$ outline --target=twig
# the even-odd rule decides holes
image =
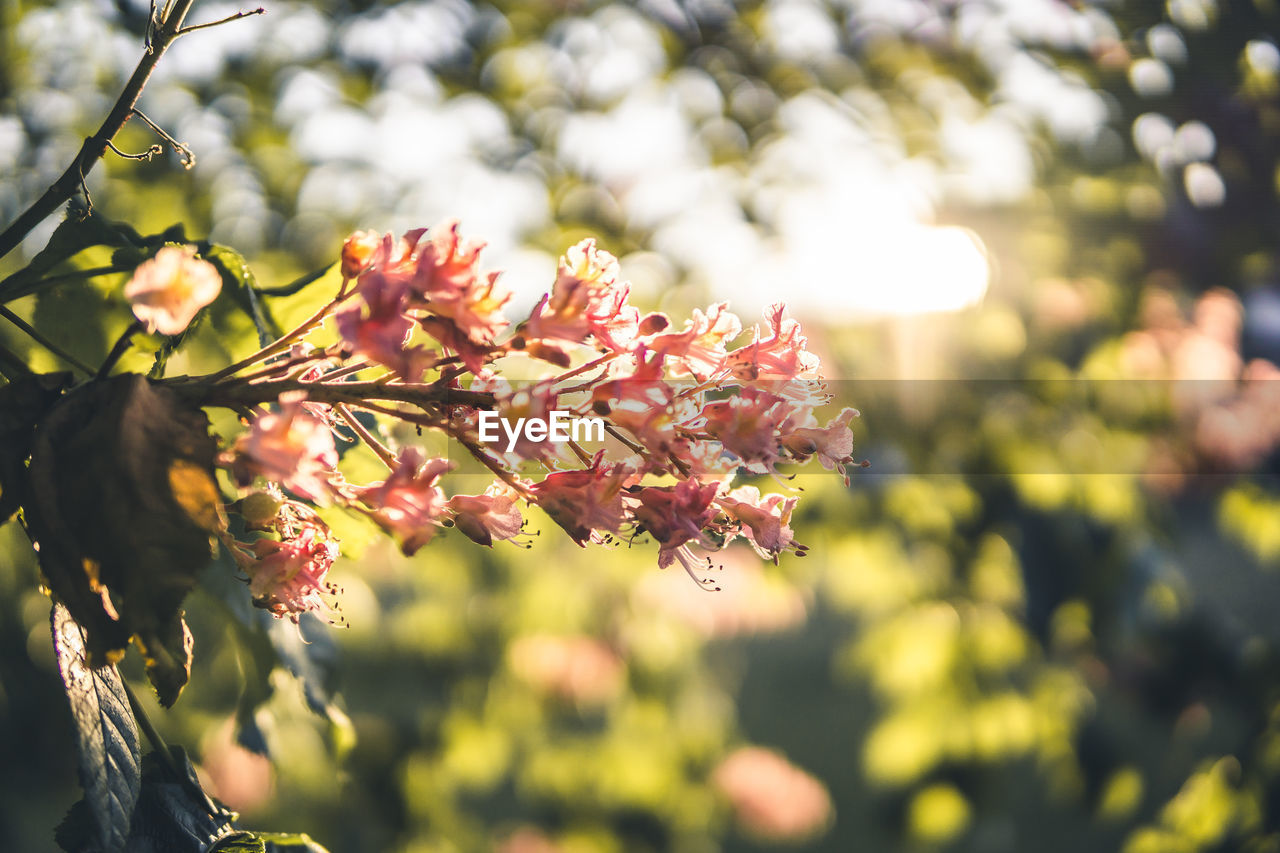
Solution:
[[[184,143],[179,142],[156,123],[134,106],[131,113],[141,119],[158,135],[170,145],[178,155],[184,168],[188,170],[194,167],[196,160],[194,152]]]
[[[590,465],[593,458],[575,441],[570,440],[568,443],[571,449],[578,458],[583,464]]]
[[[151,145],[146,152],[136,154],[132,154],[122,151],[109,140],[106,145],[112,152],[125,159],[150,162],[154,156],[163,153],[163,147],[157,144]]]
[[[61,176],[37,200],[0,234],[0,259],[12,251],[39,224],[73,196],[95,164],[107,152],[109,143],[134,113],[134,108],[157,63],[178,35],[194,0],[174,0],[173,7],[157,29],[153,42],[139,62],[125,87],[96,133],[85,140],[79,152]]]
[[[38,343],[65,362],[80,370],[90,377],[94,376],[96,371],[55,344],[16,314],[6,307],[0,304],[0,316],[12,323]]]
[[[527,501],[532,500],[532,494],[527,487],[523,485],[515,475],[487,453],[484,449],[464,435],[454,431],[446,429],[452,438],[460,444],[476,459],[488,468],[505,483],[513,489]]]
[[[135,268],[131,265],[110,265],[66,272],[40,279],[30,284],[28,292],[18,296],[6,297],[7,302],[21,297],[37,290],[62,284],[95,277],[132,271]]]
[[[611,352],[593,360],[589,361],[558,376],[551,379],[551,384],[557,384],[575,376],[582,374],[607,363],[618,357],[619,353]]]
[[[344,404],[336,404],[333,408],[352,430],[381,460],[393,472],[397,467],[395,455],[363,425]]]
[[[12,381],[34,375],[23,359],[0,344],[0,374]]]
[[[247,12],[242,11],[215,21],[184,27],[177,32],[178,37],[199,30],[214,27],[247,17],[257,15],[265,14],[265,8],[259,7],[255,9]]]
[[[377,382],[307,382],[291,379],[270,380],[251,383],[224,383],[210,385],[207,378],[198,381],[164,381],[165,386],[194,404],[228,407],[263,404],[275,401],[281,393],[300,390],[306,392],[310,401],[321,403],[361,406],[374,400],[408,403],[420,408],[459,405],[492,410],[495,404],[492,393],[453,388],[436,384],[390,385]]]
[[[360,360],[353,364],[350,364],[342,368],[326,373],[323,377],[325,381],[332,381],[352,375],[369,368],[372,365],[366,360]]]
[[[96,373],[96,377],[100,379],[105,378],[111,370],[128,349],[134,335],[143,329],[142,322],[135,320],[121,335]]]
[[[296,341],[304,337],[320,324],[337,305],[348,297],[351,293],[340,293],[335,299],[323,306],[314,314],[297,327],[272,344],[263,347],[251,355],[211,375],[195,378],[190,381],[216,382],[232,375],[246,367],[253,365],[287,349]]]
[[[224,811],[216,806],[203,789],[193,783],[184,769],[179,767],[169,747],[154,726],[128,683],[121,677],[120,682],[126,694],[132,712],[139,726],[153,747],[152,754],[157,756],[181,786],[185,788],[206,808],[211,816],[225,815]]]
[[[609,423],[605,423],[604,428],[606,432],[623,444],[634,453],[640,454],[644,454],[644,448],[638,444],[625,437],[616,427]]]

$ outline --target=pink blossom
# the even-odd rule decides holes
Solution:
[[[744,486],[730,492],[716,502],[742,525],[744,536],[762,558],[776,560],[778,554],[786,550],[793,550],[802,555],[807,548],[795,542],[794,533],[789,524],[792,512],[798,499],[773,493],[763,497],[755,486]]]
[[[577,345],[592,335],[602,346],[614,351],[630,350],[642,335],[655,333],[666,326],[665,316],[653,315],[643,318],[635,307],[626,303],[631,288],[618,280],[618,263],[612,255],[596,248],[594,239],[587,239],[570,248],[561,259],[558,276],[552,291],[538,303],[524,329],[524,337],[528,341],[530,353],[544,358],[543,353],[567,352],[567,344]]]
[[[746,747],[736,750],[721,762],[713,774],[713,784],[729,802],[740,825],[750,833],[768,840],[802,840],[814,837],[826,828],[832,816],[832,803],[827,790],[819,780],[792,764],[776,752],[757,747]]]
[[[453,519],[458,530],[477,543],[491,547],[494,540],[509,540],[519,535],[523,527],[523,519],[515,504],[519,496],[512,488],[500,482],[495,482],[488,487],[483,495],[456,495],[447,502],[447,507],[453,514]]]
[[[473,341],[452,319],[433,315],[418,317],[418,322],[425,332],[442,345],[446,352],[457,356],[468,370],[474,373],[483,370],[486,362],[497,348],[493,346]]]
[[[620,693],[626,676],[625,665],[612,650],[598,639],[586,636],[531,635],[520,638],[511,646],[508,657],[511,668],[521,680],[543,692],[585,705],[597,706],[605,704]]]
[[[558,396],[549,383],[538,383],[526,388],[511,390],[505,379],[491,383],[490,388],[494,393],[498,412],[502,419],[514,425],[520,418],[547,421],[552,412],[559,409]],[[541,441],[530,440],[522,431],[517,438],[510,454],[505,453],[508,444],[504,434],[501,446],[507,459],[539,461],[545,462],[555,458],[562,452],[562,446],[548,438]]]
[[[740,460],[731,454],[725,452],[724,446],[719,442],[714,440],[681,438],[670,451],[672,455],[680,460],[688,470],[689,476],[703,480],[731,481],[741,464]]]
[[[739,457],[745,469],[757,473],[773,472],[780,448],[778,433],[794,419],[797,412],[791,403],[780,396],[749,386],[730,398],[709,403],[702,410],[706,431],[720,441],[725,449]]]
[[[643,345],[635,354],[636,369],[632,374],[597,385],[593,391],[592,409],[599,414],[607,414],[612,423],[627,430],[652,454],[661,455],[666,453],[675,437],[675,417],[672,404],[674,396],[673,389],[663,376],[663,357],[656,353],[648,358]]]
[[[719,484],[714,482],[703,485],[691,478],[671,487],[644,487],[633,496],[637,503],[631,511],[638,524],[660,544],[659,566],[665,568],[677,559],[676,551],[690,542],[700,541],[704,527],[716,516],[718,510],[713,501],[719,489]]]
[[[478,270],[479,255],[485,244],[481,242],[464,243],[458,232],[459,227],[456,221],[431,229],[429,239],[423,243],[414,276],[408,283],[409,289],[430,313],[450,319],[458,331],[476,344],[490,344],[510,323],[500,312],[512,296],[511,292],[499,283],[499,273],[483,275]]]
[[[249,432],[236,443],[233,470],[242,485],[247,485],[256,474],[280,482],[300,497],[320,503],[326,502],[331,492],[330,480],[338,459],[330,428],[306,412],[302,406],[306,393],[299,391],[279,395],[280,413],[266,413],[255,419]]]
[[[459,233],[459,222],[451,220],[427,230],[428,239],[422,243],[417,259],[417,264],[410,285],[416,295],[426,301],[453,301],[458,299],[480,275],[478,267],[480,254],[486,243],[478,241],[464,242]]]
[[[718,303],[711,306],[706,314],[695,308],[692,319],[686,323],[684,330],[679,332],[665,332],[654,337],[649,345],[654,351],[662,353],[672,359],[676,367],[692,375],[699,380],[704,380],[719,373],[726,366],[727,357],[726,345],[741,334],[742,326],[737,316],[728,311],[726,303]]]
[[[588,469],[552,472],[542,482],[532,485],[532,492],[538,505],[582,547],[589,540],[599,542],[602,538],[597,531],[617,533],[626,521],[621,491],[633,471],[624,465],[602,465],[603,451],[595,456],[591,465]]]
[[[761,329],[756,327],[753,342],[727,354],[727,363],[739,379],[750,382],[770,382],[818,379],[819,358],[806,349],[807,339],[802,335],[798,321],[783,318],[784,306],[780,303],[769,306],[765,313],[770,335],[763,338]]]
[[[394,280],[398,284],[407,284],[414,276],[422,247],[422,238],[426,233],[426,229],[415,229],[404,233],[399,239],[388,233],[383,237],[381,243],[369,258],[364,272],[375,271]]]
[[[355,490],[356,495],[371,509],[369,516],[385,530],[400,540],[402,552],[410,556],[430,540],[447,516],[444,493],[438,484],[439,478],[453,466],[447,460],[440,458],[425,460],[418,448],[405,448],[399,455],[396,468],[384,483]]]
[[[218,271],[209,261],[196,258],[195,247],[166,246],[160,249],[153,258],[139,265],[124,290],[124,296],[131,303],[135,317],[150,331],[173,336],[185,330],[200,310],[214,301],[220,292],[223,281]]]
[[[249,576],[250,591],[255,605],[268,610],[278,618],[288,617],[295,620],[306,611],[332,612],[332,607],[326,597],[332,597],[337,590],[324,579],[338,554],[338,546],[325,530],[315,525],[306,525],[294,538],[282,541],[266,538],[256,540],[249,546],[255,558],[244,567]]]
[[[389,368],[404,380],[412,382],[418,381],[423,371],[434,362],[434,357],[423,347],[408,347],[408,341],[415,322],[406,315],[407,291],[404,284],[376,270],[371,270],[360,277],[358,289],[360,301],[336,314],[337,330],[353,351]]]
[[[850,484],[844,466],[852,461],[853,437],[849,424],[852,419],[859,416],[858,410],[845,407],[826,427],[806,426],[797,428],[783,438],[783,444],[798,461],[804,461],[815,454],[825,470],[838,470],[844,477],[845,485]]]

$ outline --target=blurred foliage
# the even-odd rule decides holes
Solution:
[[[296,640],[231,627],[215,565],[185,605],[197,648],[190,686],[172,712],[142,698],[166,739],[190,745],[206,786],[251,823],[307,832],[332,851],[760,850],[781,842],[787,816],[823,808],[810,782],[826,790],[834,812],[795,837],[801,849],[1259,851],[1280,849],[1279,491],[1274,367],[1280,356],[1280,278],[1273,236],[1280,225],[1280,57],[1276,3],[1203,0],[1007,3],[849,0],[361,3],[269,3],[268,15],[190,36],[164,60],[141,105],[197,156],[189,172],[172,153],[149,163],[109,160],[87,180],[95,208],[147,235],[184,222],[187,234],[242,251],[264,289],[333,263],[342,236],[354,227],[405,228],[452,216],[491,240],[502,265],[546,287],[554,255],[583,235],[596,233],[655,305],[752,296],[732,281],[772,246],[791,262],[772,290],[807,311],[836,393],[861,407],[860,448],[873,465],[846,490],[834,475],[798,478],[809,495],[793,523],[811,556],[762,568],[728,551],[719,595],[708,595],[628,550],[579,552],[545,520],[535,549],[482,551],[449,535],[407,560],[366,525],[335,520],[348,560],[337,569],[346,620],[324,674],[263,664],[262,645]],[[7,223],[61,171],[108,107],[141,50],[145,3],[9,1],[0,5],[0,217]],[[0,526],[0,833],[14,849],[44,850],[76,792],[72,740],[32,554],[18,525]],[[904,208],[920,222],[972,228],[994,273],[981,305],[862,323],[850,294],[908,288],[915,249],[884,271],[841,244]],[[119,291],[130,267],[97,250],[75,256],[83,272],[9,306],[78,358],[97,364],[131,318]],[[243,314],[217,305],[167,372],[214,368],[256,346],[257,330]],[[260,298],[283,327],[308,314],[319,297],[308,289]],[[792,764],[761,759],[743,789],[726,762],[745,742],[771,747]],[[42,371],[66,367],[2,322],[0,341]],[[804,242],[816,202],[838,204],[824,242]],[[118,143],[142,151],[154,138],[134,121]],[[29,260],[51,237],[53,220],[23,246]],[[235,11],[220,3],[196,4],[202,22]]]

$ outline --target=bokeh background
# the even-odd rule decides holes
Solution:
[[[551,284],[558,253],[587,235],[618,256],[641,304],[673,313],[725,298],[748,321],[778,298],[804,323],[838,400],[860,407],[857,454],[871,462],[846,488],[837,476],[804,476],[795,526],[810,556],[765,566],[747,551],[727,551],[718,595],[656,567],[649,548],[577,549],[544,520],[535,549],[481,549],[453,535],[406,559],[370,527],[342,523],[345,631],[305,623],[302,676],[263,671],[223,611],[216,577],[187,601],[197,645],[194,679],[174,711],[151,714],[165,738],[188,747],[210,788],[256,828],[308,832],[335,853],[501,850],[505,853],[672,850],[1265,851],[1280,849],[1280,456],[1280,275],[1277,270],[1280,59],[1275,0],[861,0],[305,3],[269,0],[267,14],[189,36],[166,55],[139,106],[197,155],[190,171],[171,153],[146,164],[109,159],[88,180],[96,210],[148,233],[175,224],[245,252],[263,284],[280,284],[331,262],[352,228],[405,229],[457,217],[528,307]],[[9,222],[54,179],[101,120],[139,56],[148,9],[134,0],[0,1],[0,221]],[[0,528],[0,834],[7,850],[53,850],[51,830],[77,796],[70,722],[49,645],[48,606],[29,547],[15,523]],[[100,360],[129,317],[118,276],[70,282],[10,306],[86,361]],[[225,316],[194,361],[253,346],[248,321]],[[2,340],[44,370],[58,365],[6,325]],[[190,21],[220,19],[238,7],[199,0]],[[117,143],[141,151],[155,140],[134,121]],[[305,295],[272,302],[284,318],[306,310]],[[49,236],[53,219],[22,247],[29,258]]]

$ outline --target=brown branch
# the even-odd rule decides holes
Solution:
[[[39,224],[73,196],[99,159],[103,157],[115,136],[134,113],[135,106],[156,65],[167,49],[180,34],[184,20],[195,0],[176,0],[170,13],[158,29],[150,49],[144,54],[111,110],[96,133],[85,140],[79,152],[61,176],[37,200],[0,234],[0,259],[12,251]]]
[[[397,468],[396,455],[367,429],[359,421],[345,404],[335,404],[334,409],[356,435],[361,440],[372,450],[387,467],[393,471]]]
[[[310,402],[362,406],[364,401],[392,401],[433,408],[450,405],[461,405],[490,409],[496,404],[491,393],[446,387],[434,384],[424,385],[385,384],[380,382],[306,382],[288,378],[244,383],[221,383],[213,385],[188,381],[161,383],[190,403],[201,406],[216,406],[230,408],[276,402],[281,393],[300,390],[306,392]]]
[[[218,20],[201,24],[194,25],[183,28],[178,31],[178,35],[184,35],[199,30],[214,27],[247,17],[255,15],[260,15],[265,14],[266,10],[262,6],[247,12],[242,11]]]

